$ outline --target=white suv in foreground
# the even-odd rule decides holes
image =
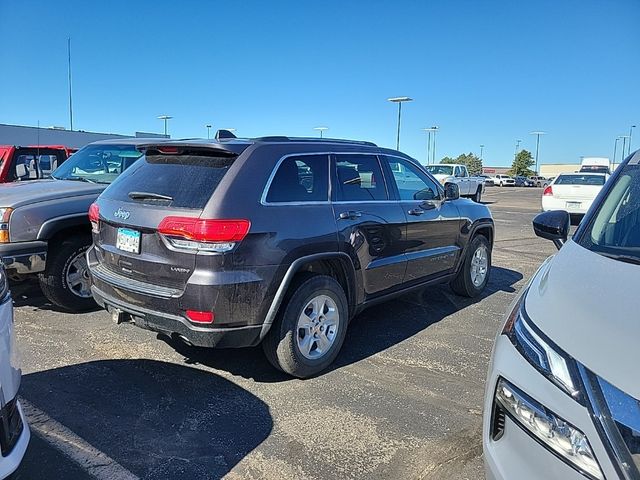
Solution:
[[[534,229],[537,235],[554,241],[561,251],[545,261],[516,301],[495,344],[487,381],[483,429],[483,445],[487,479],[640,479],[640,329],[638,291],[640,281],[640,150],[628,158],[617,170],[598,196],[572,239],[568,240],[569,214],[565,211],[547,211],[534,219]]]
[[[17,396],[21,378],[21,371],[16,363],[16,355],[14,347],[13,303],[9,293],[7,278],[4,268],[0,263],[0,478],[5,478],[15,471],[19,465],[26,451],[30,437],[30,432],[19,402]]]

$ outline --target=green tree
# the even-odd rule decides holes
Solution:
[[[515,157],[511,168],[509,174],[514,176],[518,175],[527,177],[533,175],[536,173],[529,168],[535,164],[532,154],[526,150],[521,150]]]
[[[462,154],[455,158],[447,157],[442,158],[440,162],[442,164],[458,164],[465,165],[470,175],[477,175],[482,173],[482,160],[470,151],[468,154]]]

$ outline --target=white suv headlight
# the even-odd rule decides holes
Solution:
[[[516,348],[536,369],[582,405],[586,405],[586,400],[583,393],[582,383],[575,361],[558,347],[549,339],[528,319],[524,307],[525,292],[511,313],[505,325],[503,332],[511,341]]]
[[[540,443],[589,478],[601,480],[604,476],[596,458],[585,434],[565,420],[501,377],[497,384],[495,395],[496,408],[501,408],[516,423]]]

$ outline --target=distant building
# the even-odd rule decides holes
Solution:
[[[486,166],[488,167],[483,167],[482,172],[484,174],[488,175],[505,174],[509,171],[511,167],[504,167]]]
[[[80,148],[92,142],[100,140],[120,138],[170,138],[162,134],[141,132],[135,132],[135,135],[126,135],[107,133],[89,132],[78,130],[71,131],[61,127],[53,127],[43,128],[15,125],[0,124],[0,145],[17,145],[21,146],[48,145],[62,145],[74,148]]]

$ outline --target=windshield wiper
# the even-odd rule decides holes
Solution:
[[[618,254],[601,252],[597,252],[606,257],[616,260],[631,264],[640,265],[640,258],[635,256],[622,254]]]
[[[93,184],[97,183],[96,181],[83,177],[65,177],[67,178],[52,177],[60,180],[79,181],[90,183],[94,183]]]
[[[173,197],[166,195],[150,192],[145,192],[133,191],[128,194],[129,198],[135,200],[152,199],[168,201],[172,201]]]

